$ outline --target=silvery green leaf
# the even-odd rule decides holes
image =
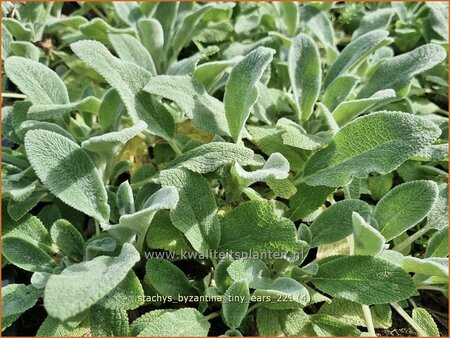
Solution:
[[[224,106],[221,102],[207,93],[203,87],[195,80],[188,76],[177,76],[159,75],[150,79],[145,86],[144,90],[154,95],[157,95],[176,103],[188,118],[192,119],[194,124],[199,128],[207,132],[215,133],[221,135],[229,135],[226,125]]]
[[[12,52],[11,47],[11,43],[15,42],[14,41],[13,37],[9,31],[6,27],[6,25],[2,25],[2,60],[4,60],[10,56]]]
[[[439,45],[435,44],[426,44],[415,49],[410,52],[382,61],[378,67],[374,70],[359,92],[357,98],[366,98],[383,89],[395,89],[397,96],[404,97],[409,91],[411,79],[415,76],[441,63],[447,56],[445,49]]]
[[[47,192],[33,191],[29,196],[22,200],[17,200],[10,199],[7,208],[8,212],[12,219],[17,220],[21,219],[24,215],[30,211],[43,199],[47,196]]]
[[[267,297],[270,299],[264,302],[260,305],[271,309],[295,309],[304,307],[309,303],[310,299],[309,293],[305,286],[293,279],[288,277],[278,277],[266,288],[254,290],[256,291],[252,294],[257,297]]]
[[[296,253],[300,252],[307,246],[306,242],[297,240],[296,229],[293,222],[285,218],[280,217],[275,214],[272,205],[265,201],[249,201],[241,204],[232,211],[225,214],[221,221],[221,233],[220,250],[225,252],[231,250],[238,252],[247,252],[250,250],[253,252],[277,252],[286,253],[291,252]],[[257,237],[254,233],[258,233]]]
[[[291,36],[292,36],[296,33],[297,29],[299,15],[298,11],[298,7],[297,3],[293,2],[278,2],[276,4],[281,13],[281,17],[287,34]]]
[[[167,260],[159,259],[148,259],[145,266],[146,272],[145,278],[159,294],[166,296],[170,296],[176,299],[179,295],[184,296],[194,295],[197,293],[190,283],[185,274],[175,265]]]
[[[218,246],[220,238],[220,225],[217,216],[217,206],[208,181],[199,174],[183,169],[169,169],[160,172],[160,176],[161,184],[165,187],[170,186],[174,186],[178,192],[179,196],[179,201],[175,208],[171,211],[170,217],[176,228],[183,232],[195,250],[199,252],[206,252],[210,249],[214,249]]]
[[[103,131],[108,132],[117,130],[120,122],[120,118],[125,108],[118,93],[115,89],[109,89],[105,94],[102,99],[101,103],[98,110],[98,121]]]
[[[89,317],[84,314],[84,316],[78,316],[72,319],[63,322],[53,317],[47,316],[39,328],[36,336],[75,336],[83,336],[91,333],[90,331],[91,329],[89,321]]]
[[[188,75],[192,76],[197,67],[197,65],[201,60],[219,52],[221,50],[216,46],[210,46],[198,52],[192,56],[181,60],[173,64],[168,68],[167,73],[169,75]]]
[[[427,219],[427,226],[434,229],[440,230],[444,228],[448,227],[448,184],[439,184],[439,193],[437,197],[436,201],[429,213]]]
[[[327,87],[323,95],[322,99],[322,103],[332,112],[340,103],[345,101],[351,94],[356,85],[358,81],[358,77],[351,75],[340,75]]]
[[[260,288],[265,289],[271,282],[270,275],[270,271],[265,262],[261,260],[253,259],[242,259],[231,262],[227,268],[228,275],[235,281],[244,281],[248,283],[248,287],[255,289]]]
[[[22,22],[11,17],[7,17],[3,18],[2,22],[15,39],[19,41],[29,41],[33,38],[33,33],[31,29],[26,27]]]
[[[25,148],[31,164],[37,175],[42,182],[51,192],[65,203],[74,208],[101,221],[107,221],[109,217],[109,208],[107,201],[106,191],[98,172],[90,158],[85,151],[72,141],[54,132],[43,130],[30,130],[25,137]]]
[[[210,324],[203,315],[193,308],[184,308],[176,310],[159,310],[148,312],[137,319],[131,325],[131,333],[138,336],[207,336],[210,326]]]
[[[118,131],[106,133],[99,136],[94,136],[82,142],[82,148],[93,152],[110,154],[110,156],[114,156],[127,142],[147,128],[147,124],[143,121],[139,121],[131,127],[122,129]]]
[[[121,59],[128,62],[132,62],[145,69],[152,75],[156,75],[156,71],[154,63],[152,57],[142,44],[137,39],[132,36],[128,34],[108,34],[108,37],[113,47]]]
[[[312,113],[314,105],[319,95],[322,80],[320,56],[318,49],[314,41],[304,33],[301,33],[293,39],[291,46],[289,50],[288,63],[289,76],[295,99],[298,107],[299,119],[304,121],[308,120]]]
[[[123,281],[106,296],[96,304],[106,308],[114,310],[133,310],[144,304],[143,299],[144,291],[140,281],[136,275],[133,270],[130,270]]]
[[[27,114],[28,118],[38,120],[54,120],[62,117],[66,114],[71,112],[75,110],[84,111],[92,113],[97,113],[101,101],[94,97],[90,96],[81,100],[69,103],[63,104],[36,104],[30,107]]]
[[[378,223],[381,234],[389,241],[403,233],[418,223],[427,216],[435,203],[439,192],[437,184],[432,181],[421,180],[408,182],[397,186],[391,190],[379,201],[374,210],[374,216]],[[415,199],[410,199],[412,195]]]
[[[38,61],[40,56],[40,52],[38,48],[36,46],[29,42],[19,41],[14,41],[16,42],[12,42],[10,46],[13,53],[17,56],[27,58],[34,61]]]
[[[67,255],[75,257],[81,260],[83,258],[84,240],[80,232],[69,222],[63,219],[60,219],[53,224],[50,231],[51,236],[53,241],[58,247],[62,251]]]
[[[17,284],[10,284],[2,287],[2,331],[13,324],[20,316],[24,312],[34,306],[38,300],[42,295],[42,290],[37,289],[31,285]]]
[[[428,258],[422,259],[410,256],[406,256],[403,260],[402,267],[408,272],[430,276],[442,277],[448,279],[448,258]]]
[[[412,311],[412,319],[420,328],[422,332],[416,332],[420,336],[440,336],[440,332],[438,327],[435,322],[431,314],[424,308],[418,307],[414,307]]]
[[[251,52],[234,66],[229,76],[225,90],[224,99],[225,112],[229,130],[231,135],[235,141],[240,140],[245,123],[249,117],[251,108],[255,104],[258,97],[258,90],[256,86],[266,68],[271,63],[275,50],[264,47],[259,47]]]
[[[193,76],[198,82],[202,84],[207,91],[210,91],[217,82],[221,79],[224,74],[226,70],[233,66],[237,62],[234,60],[222,60],[220,61],[212,61],[203,63],[197,66],[194,72]]]
[[[281,136],[283,140],[283,143],[292,147],[308,150],[316,150],[320,148],[324,145],[324,140],[317,136],[308,134],[301,126],[294,122],[286,118],[282,118],[277,121],[277,128],[285,131]]]
[[[412,159],[420,161],[448,161],[448,143],[444,143],[446,144],[434,144],[424,149],[415,155]]]
[[[365,327],[367,326],[362,308],[360,304],[341,298],[334,298],[331,302],[323,304],[319,311],[320,314],[324,314],[332,316],[350,325]],[[375,328],[389,329],[392,325],[392,312],[389,304],[377,304],[370,307],[370,311],[372,316],[373,324]]]
[[[431,10],[431,17],[430,22],[433,30],[437,33],[446,41],[448,41],[448,5],[444,2],[435,2],[431,3],[425,3]]]
[[[368,255],[375,256],[383,250],[385,244],[385,240],[378,230],[366,222],[364,218],[360,216],[357,212],[352,212],[353,228],[353,235],[354,255]]]
[[[69,139],[74,142],[76,142],[76,141],[72,134],[67,131],[55,123],[46,122],[44,121],[26,120],[20,124],[20,126],[18,129],[18,133],[23,139],[29,130],[33,130],[40,129],[51,131],[59,134]]]
[[[120,34],[124,34],[136,35],[134,28],[117,28],[113,27],[101,18],[96,17],[91,20],[79,26],[78,30],[79,29],[84,36],[89,39],[97,40],[104,44],[109,44],[108,34],[113,33]]]
[[[176,59],[184,46],[191,40],[194,33],[196,27],[202,18],[212,9],[217,6],[221,6],[219,4],[213,5],[209,4],[205,4],[197,10],[192,12],[185,17],[183,19],[172,38],[171,49],[171,58]]]
[[[133,26],[143,15],[140,9],[139,2],[130,1],[128,2],[118,2],[112,3],[114,9],[116,14],[121,21],[129,26]]]
[[[377,92],[371,96],[367,98],[346,101],[342,102],[334,109],[332,113],[335,120],[339,126],[345,125],[347,123],[351,121],[355,118],[369,111],[375,107],[388,103],[395,99],[396,95],[395,91],[391,89],[385,89]]]
[[[117,192],[116,198],[116,202],[118,209],[120,215],[132,214],[135,213],[135,209],[133,192],[131,187],[128,181],[123,181],[119,186]]]
[[[44,296],[44,305],[49,315],[58,319],[64,321],[80,313],[93,305],[105,296],[118,285],[124,279],[135,263],[140,260],[140,256],[136,249],[130,244],[125,243],[119,256],[115,257],[100,256],[88,261],[72,265],[67,268],[59,275],[52,275],[49,279],[46,286]]]
[[[429,240],[426,248],[425,257],[444,257],[448,255],[448,227],[445,227],[436,232]]]
[[[145,203],[140,211],[130,214],[125,214],[120,217],[119,224],[111,226],[105,230],[112,232],[120,231],[124,228],[130,230],[139,236],[137,247],[141,250],[145,241],[145,235],[156,212],[165,209],[173,209],[176,207],[179,200],[179,195],[173,186],[167,186],[154,193]]]
[[[352,40],[356,40],[360,36],[372,31],[380,29],[384,29],[388,26],[395,11],[393,8],[382,8],[375,11],[367,13],[363,16],[357,29],[353,32],[352,36]]]
[[[8,237],[2,239],[2,253],[9,262],[24,270],[34,272],[36,271],[51,272],[57,265],[54,259],[45,251],[31,242],[19,237],[8,236]]]
[[[336,78],[359,64],[378,48],[387,44],[392,41],[387,38],[389,34],[387,30],[376,30],[361,36],[347,45],[333,64],[328,71],[324,79],[324,85],[326,89]],[[391,88],[390,86],[385,88]]]
[[[333,187],[342,186],[349,183],[352,177],[366,177],[370,172],[387,173],[395,169],[407,159],[435,141],[441,133],[440,129],[434,124],[420,117],[399,112],[376,112],[356,119],[345,126],[334,136],[331,143],[325,148],[315,153],[306,164],[303,181],[311,185],[325,185]]]
[[[319,270],[316,276],[312,276],[312,281],[316,288],[334,297],[342,298],[362,304],[368,305],[395,302],[409,298],[416,293],[416,287],[413,281],[407,272],[401,268],[385,260],[368,256],[335,256],[330,259],[319,262]]]
[[[284,156],[279,153],[272,153],[269,157],[263,167],[254,171],[245,171],[240,164],[236,162],[234,166],[235,171],[239,178],[246,181],[251,182],[263,182],[268,180],[271,178],[278,180],[286,179],[288,176],[290,168],[289,163]]]
[[[98,305],[94,305],[90,310],[90,315],[93,320],[91,322],[91,329],[92,335],[97,336],[129,336],[129,330],[128,315],[126,310],[120,309],[112,310]]]
[[[168,165],[172,168],[185,168],[195,172],[203,174],[214,171],[226,165],[232,164],[236,162],[243,166],[248,165],[260,165],[261,163],[255,160],[253,151],[246,147],[225,142],[211,142],[213,143],[204,144],[186,152],[179,156]]]
[[[137,24],[140,39],[142,43],[149,52],[154,60],[155,66],[159,73],[161,73],[161,65],[163,61],[164,34],[163,28],[159,22],[159,21],[153,18],[139,20],[138,25]]]
[[[315,247],[321,244],[327,244],[335,242],[346,237],[352,233],[353,229],[352,213],[356,212],[365,219],[367,219],[371,213],[371,208],[367,203],[361,200],[348,199],[346,200],[340,201],[330,206],[317,217],[311,225],[310,228],[312,236],[311,246]]]
[[[246,314],[249,305],[250,299],[249,287],[246,281],[234,281],[231,285],[226,291],[223,297],[222,306],[222,314],[225,324],[229,327],[233,329],[239,327]]]
[[[44,289],[49,277],[50,277],[51,273],[45,272],[34,272],[31,277],[30,281],[33,286],[38,289]]]
[[[54,71],[40,63],[21,57],[12,56],[5,60],[5,72],[9,79],[14,82],[17,86],[28,98],[34,105],[43,105],[64,104],[69,103],[69,99],[67,90],[63,82]]]
[[[286,334],[290,336],[360,336],[361,332],[355,327],[337,319],[334,316],[319,314],[308,315],[302,310],[290,312],[286,317],[284,324]]]
[[[170,218],[170,213],[162,211],[157,213],[156,213],[146,234],[146,243],[149,249],[159,249],[179,253],[193,251],[188,241],[182,232],[174,226]]]
[[[300,7],[300,14],[301,22],[305,24],[308,28],[319,40],[323,45],[327,47],[327,53],[335,55],[337,52],[334,41],[334,31],[332,23],[327,14],[308,4],[308,5]]]
[[[173,118],[167,111],[162,109],[154,99],[142,90],[152,76],[150,72],[135,64],[120,60],[112,55],[105,46],[98,42],[89,40],[84,40],[71,44],[71,47],[75,54],[96,71],[117,91],[134,122],[137,123],[140,119],[146,122],[150,132],[167,139],[171,139],[174,131],[174,123]]]

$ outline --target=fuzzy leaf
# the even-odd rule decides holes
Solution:
[[[410,52],[391,58],[384,60],[371,75],[359,92],[357,98],[366,98],[371,96],[377,92],[384,89],[395,89],[397,96],[403,96],[407,95],[412,77],[413,77],[433,67],[442,62],[446,57],[446,52],[444,48],[436,44],[427,44],[417,48]]]
[[[223,296],[222,307],[222,314],[225,322],[227,326],[233,329],[239,327],[246,314],[249,305],[250,299],[249,287],[246,281],[235,281],[227,290]]]
[[[132,62],[139,66],[140,66],[149,71],[151,75],[156,76],[156,71],[155,66],[152,58],[148,51],[145,48],[137,39],[132,36],[128,34],[108,34],[108,37],[115,50],[121,59],[128,62]]]
[[[100,256],[88,261],[72,265],[67,268],[59,275],[51,275],[45,288],[44,299],[44,305],[49,315],[58,319],[64,321],[80,313],[94,304],[104,297],[112,290],[117,287],[134,265],[134,264],[140,260],[140,255],[132,245],[125,243],[119,256],[115,257]]]
[[[146,271],[145,279],[148,280],[158,293],[164,296],[170,296],[176,299],[179,295],[184,296],[192,295],[196,293],[186,276],[179,268],[167,260],[159,259],[148,259],[145,267]]]
[[[161,182],[163,186],[173,186],[177,189],[180,199],[175,209],[171,211],[171,219],[176,228],[183,232],[196,251],[205,252],[209,249],[213,249],[217,248],[220,238],[220,225],[216,215],[218,209],[209,184],[200,174],[181,169],[171,169],[162,171],[160,175]]]
[[[210,326],[209,322],[194,308],[183,308],[178,310],[158,311],[152,311],[145,314],[132,323],[131,330],[138,336],[207,336]],[[139,322],[139,326],[134,323]]]
[[[286,218],[281,218],[274,214],[273,208],[268,202],[262,201],[250,201],[241,204],[232,211],[226,214],[221,221],[221,234],[220,250],[225,251],[232,250],[236,252],[247,252],[250,250],[253,252],[299,252],[307,246],[306,242],[297,240],[295,224]]]
[[[185,168],[191,171],[203,174],[214,171],[223,166],[233,164],[235,161],[241,165],[257,165],[261,163],[254,161],[254,154],[252,150],[246,147],[224,142],[214,142],[199,146],[179,156],[173,161],[170,163],[170,167],[179,168]]]
[[[425,257],[444,257],[448,255],[448,227],[446,227],[436,232],[430,239],[426,248]]]
[[[241,259],[232,262],[227,268],[227,271],[230,277],[235,281],[245,281],[250,288],[260,288],[264,289],[264,288],[268,287],[271,282],[270,277],[270,271],[265,262],[261,260],[251,259]]]
[[[280,180],[287,178],[289,173],[290,168],[289,163],[284,156],[278,153],[271,154],[262,168],[251,172],[244,170],[240,164],[236,162],[234,168],[239,178],[246,181],[253,182],[262,182],[266,181],[271,178],[275,179]]]
[[[55,222],[51,228],[51,231],[50,231],[53,242],[68,256],[73,256],[81,260],[83,256],[84,240],[80,232],[69,222],[63,219],[60,219]]]
[[[373,227],[364,220],[357,212],[352,212],[353,227],[354,255],[368,255],[375,256],[383,250],[385,244],[385,240],[378,230]]]
[[[72,141],[54,132],[42,130],[30,130],[25,137],[25,148],[30,162],[38,177],[51,192],[65,203],[78,210],[101,221],[107,221],[109,218],[109,207],[107,203],[106,191],[99,174],[92,161],[85,151]]]
[[[381,90],[382,91],[377,92],[370,97],[362,99],[345,101],[339,104],[336,108],[332,113],[334,118],[339,126],[344,125],[360,115],[364,114],[374,107],[387,103],[392,99],[395,98],[395,91],[391,89]]]
[[[319,208],[325,201],[328,195],[330,195],[334,190],[334,188],[323,186],[310,186],[303,183],[296,186],[297,190],[294,196],[291,197],[289,203],[290,209],[290,213],[289,217],[292,221],[296,221],[302,219],[306,217]]]
[[[319,95],[321,84],[321,67],[319,51],[314,41],[304,33],[301,33],[293,39],[292,44],[289,50],[288,63],[288,67],[291,84],[296,101],[298,105],[300,115],[302,120],[308,120],[312,113],[314,105]]]
[[[419,336],[440,336],[440,332],[433,318],[429,312],[424,308],[414,307],[412,314],[412,318],[415,323],[419,326],[422,332],[417,332]]]
[[[338,187],[348,184],[353,176],[362,178],[373,172],[385,174],[395,169],[407,159],[435,141],[440,134],[439,128],[434,124],[418,116],[397,112],[377,112],[354,120],[341,129],[334,137],[331,143],[325,148],[315,153],[306,164],[304,182],[310,185],[326,185],[332,187]]]
[[[42,64],[22,57],[13,56],[6,59],[5,64],[5,71],[7,75],[28,98],[32,103],[37,105],[44,104],[50,105],[53,104],[65,104],[69,102],[69,98],[66,87],[63,82],[54,71]]]
[[[91,331],[93,336],[129,336],[129,329],[128,316],[126,311],[122,309],[114,310],[109,309],[96,305],[90,309],[90,315],[92,319],[91,326]]]
[[[85,149],[94,152],[101,153],[105,153],[111,156],[115,156],[122,146],[124,146],[127,142],[147,128],[147,124],[143,121],[138,121],[134,126],[127,128],[114,132],[106,133],[99,136],[94,136],[82,142],[81,146]]]
[[[266,68],[271,63],[275,50],[264,47],[260,47],[251,52],[243,59],[234,66],[228,79],[225,89],[224,100],[225,112],[229,130],[231,135],[235,141],[240,140],[245,123],[249,117],[251,108],[256,102],[259,94],[256,85]]]
[[[332,205],[319,215],[310,226],[312,237],[311,247],[315,247],[321,244],[327,244],[335,242],[346,237],[352,233],[353,229],[352,212],[358,212],[365,220],[369,217],[371,210],[370,206],[365,202],[360,200],[348,199],[349,200],[344,200]]]
[[[400,235],[418,223],[428,215],[436,200],[439,193],[437,184],[432,181],[422,181],[412,181],[397,186],[388,193],[379,201],[374,210],[374,216],[378,222],[380,233],[389,241]],[[410,196],[414,196],[413,200]]]
[[[17,284],[10,284],[2,287],[2,331],[11,325],[15,321],[18,319],[21,314],[35,305],[38,300],[42,295],[42,290],[37,289],[31,285]]]
[[[110,293],[96,304],[109,309],[116,310],[133,310],[144,304],[143,299],[144,291],[140,281],[136,275],[133,270],[130,270],[124,280],[114,289]]]
[[[416,288],[409,274],[401,268],[387,261],[369,256],[337,256],[319,263],[319,270],[316,276],[312,276],[312,282],[319,290],[328,294],[334,297],[342,298],[363,304],[381,304],[400,301],[408,298],[416,293]]]
[[[390,41],[387,38],[389,34],[387,30],[374,30],[362,36],[348,44],[344,49],[336,60],[332,65],[325,76],[324,83],[325,89],[339,76],[357,65],[371,54],[375,50]]]
[[[263,289],[256,289],[253,295],[257,297],[267,297],[271,299],[264,302],[260,305],[272,309],[294,309],[306,306],[310,300],[309,292],[304,286],[292,278],[286,277],[279,277],[272,282],[269,286]]]

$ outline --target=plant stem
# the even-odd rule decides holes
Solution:
[[[246,315],[247,315],[261,305],[261,303],[257,303],[249,307],[246,313]]]
[[[180,148],[176,142],[177,141],[168,141],[168,143],[172,148],[176,154],[178,156],[182,154],[182,152]]]
[[[390,305],[394,308],[399,315],[414,329],[419,336],[427,336],[427,335],[408,314],[402,309],[398,303],[391,303]]]
[[[215,311],[217,312],[210,313],[210,314],[205,316],[204,318],[207,320],[210,320],[220,316],[220,311]]]
[[[4,98],[9,98],[26,99],[27,97],[27,96],[23,94],[15,93],[3,93],[0,95]]]
[[[419,238],[431,229],[429,228],[431,227],[425,226],[424,227],[413,234],[403,241],[395,246],[392,250],[399,252],[406,248],[408,245],[412,244],[415,240]]]
[[[377,336],[375,331],[371,313],[370,309],[368,305],[362,304],[362,309],[364,314],[365,320],[367,326],[368,332],[369,335],[372,336],[376,337]]]

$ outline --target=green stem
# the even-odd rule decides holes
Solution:
[[[369,335],[372,336],[376,337],[376,334],[374,326],[370,309],[368,305],[362,304],[362,309],[364,314],[365,320],[367,326],[368,332]]]
[[[250,312],[251,312],[257,308],[261,305],[261,303],[257,303],[249,307],[246,313],[247,316]]]
[[[408,314],[402,309],[398,303],[391,303],[390,305],[394,308],[399,315],[413,328],[419,336],[427,336],[427,335]]]
[[[210,320],[220,316],[220,311],[215,311],[217,312],[210,313],[210,314],[205,316],[204,318],[207,320]]]
[[[182,152],[180,148],[176,142],[177,141],[168,141],[168,143],[172,148],[176,154],[178,156],[182,154]]]
[[[393,247],[395,248],[391,249],[398,252],[400,252],[404,249],[409,245],[422,236],[431,229],[430,228],[429,226],[424,226],[424,227],[416,232],[400,243]]]
[[[9,98],[26,99],[27,97],[27,96],[23,94],[15,93],[3,93],[1,94],[2,98]]]

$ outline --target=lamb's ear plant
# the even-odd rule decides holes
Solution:
[[[448,311],[448,128],[447,5],[443,3],[241,2],[235,3],[157,2],[34,3],[2,2],[2,10],[2,260],[2,331],[4,335],[83,336],[304,336],[447,335],[443,317]]]

